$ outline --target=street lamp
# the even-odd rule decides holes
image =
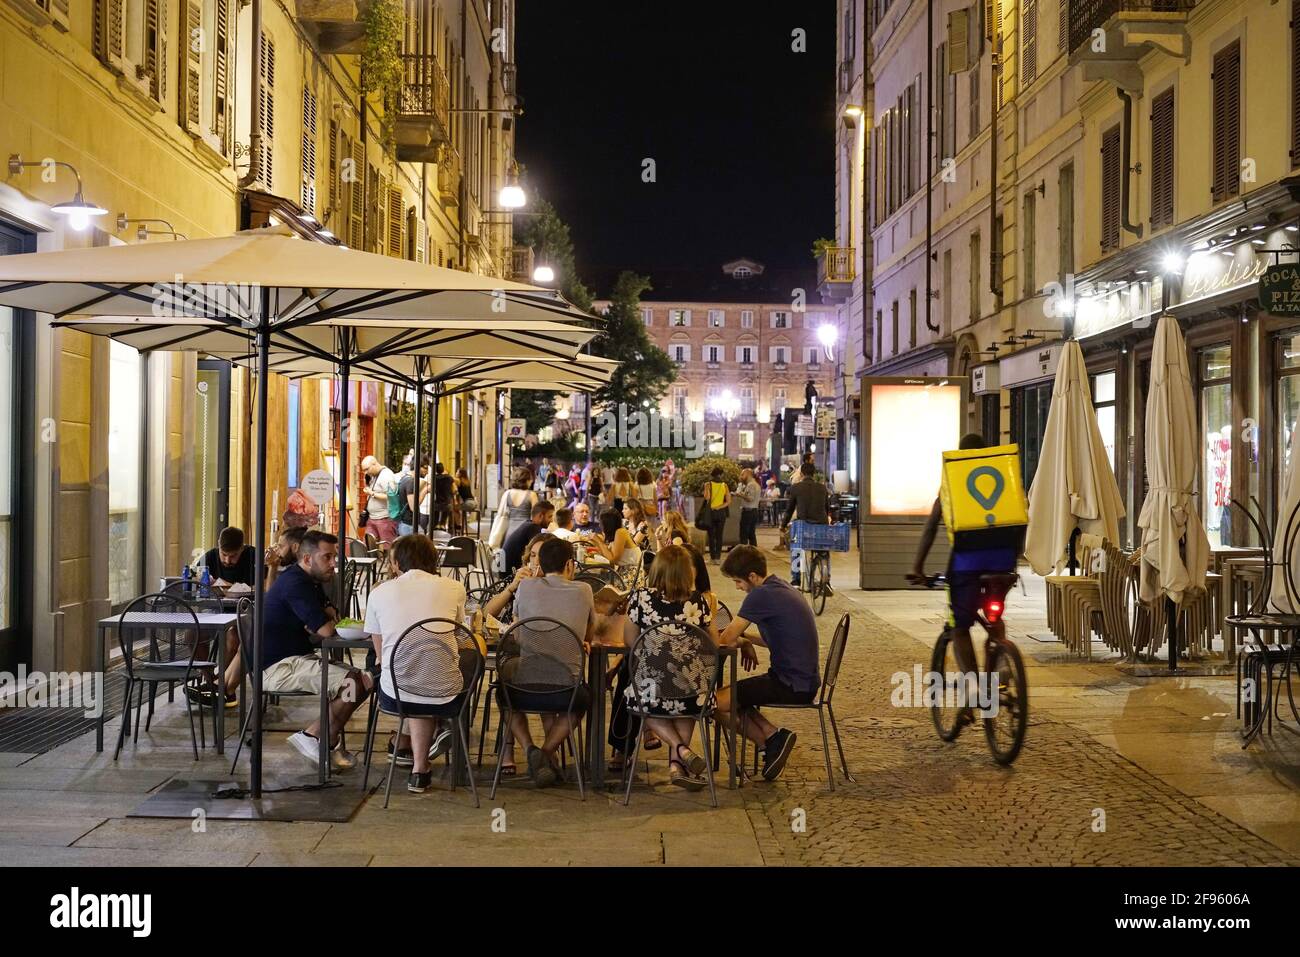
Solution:
[[[539,283],[550,283],[554,281],[555,277],[554,270],[548,265],[540,264],[535,267],[532,277],[534,282]]]
[[[834,346],[838,338],[838,330],[835,326],[828,324],[824,324],[817,328],[817,336],[819,341],[823,347],[828,361],[835,362]]]
[[[728,388],[714,400],[713,410],[724,418],[724,434],[723,451],[724,457],[728,452],[728,440],[729,424],[738,412],[739,406],[739,401]]]
[[[507,182],[498,193],[498,206],[504,210],[515,210],[527,205],[527,196],[517,180],[517,174],[512,171]]]
[[[82,231],[89,225],[90,217],[105,215],[107,210],[85,200],[81,177],[77,169],[71,164],[50,159],[37,162],[23,161],[20,155],[15,153],[8,157],[8,169],[11,176],[17,175],[25,167],[63,166],[70,170],[77,179],[77,188],[72,200],[55,204],[50,207],[51,211],[66,217],[68,223],[74,230]]]

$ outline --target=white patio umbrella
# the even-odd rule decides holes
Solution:
[[[573,359],[595,333],[591,320],[552,291],[498,279],[299,240],[283,227],[249,231],[224,238],[71,250],[0,257],[0,305],[86,320],[112,318],[113,322],[76,321],[78,330],[126,340],[134,334],[143,348],[241,352],[254,347],[259,381],[266,382],[272,353],[297,351],[320,358],[337,355],[345,387],[351,364],[405,354],[451,357]],[[254,500],[254,548],[265,553],[267,388],[257,391],[258,448]],[[251,758],[251,797],[261,797],[261,709],[254,707]],[[264,627],[263,582],[258,578],[252,657],[260,662]],[[261,699],[261,668],[252,668],[254,702]],[[340,453],[341,475],[346,475],[346,431]],[[340,511],[346,511],[346,480],[341,484]],[[346,421],[348,388],[344,387],[341,416]],[[517,323],[521,328],[494,328],[494,323]]]
[[[1176,609],[1170,608],[1202,594],[1210,552],[1208,540],[1193,496],[1200,445],[1185,342],[1175,318],[1166,314],[1159,319],[1151,361],[1151,380],[1147,397],[1145,427],[1145,454],[1148,491],[1138,519],[1143,549],[1140,572],[1140,597],[1148,603],[1165,597],[1170,633],[1170,670],[1177,668]]]
[[[1272,545],[1273,561],[1272,578],[1269,590],[1269,602],[1275,609],[1284,613],[1296,613],[1300,608],[1300,595],[1293,594],[1293,586],[1300,586],[1300,516],[1300,452],[1296,443],[1300,430],[1294,430],[1289,437],[1289,458],[1283,482]]]
[[[1078,341],[1068,341],[1061,352],[1038,465],[1029,495],[1029,518],[1024,552],[1035,572],[1044,576],[1061,565],[1074,529],[1119,543],[1119,518],[1125,513],[1123,500],[1105,450],[1092,402],[1088,374]]]

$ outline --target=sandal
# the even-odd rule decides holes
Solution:
[[[686,745],[678,745],[675,749],[675,762],[680,764],[689,771],[691,775],[697,777],[703,775],[707,769],[707,764],[703,758],[695,753]],[[683,751],[686,757],[683,761]]]
[[[670,783],[689,791],[698,791],[706,786],[706,782],[700,778],[691,775],[679,761],[673,759],[670,763]]]
[[[653,732],[645,732],[642,743],[642,749],[646,751],[651,751],[656,750],[662,747],[663,743]]]

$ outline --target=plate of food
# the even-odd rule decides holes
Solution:
[[[364,630],[364,622],[353,618],[344,618],[339,621],[336,627],[336,632],[339,637],[349,640],[358,640],[363,639],[367,636]]]

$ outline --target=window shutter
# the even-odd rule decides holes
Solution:
[[[261,69],[262,81],[260,89],[261,115],[261,131],[262,139],[260,155],[257,159],[260,182],[269,193],[274,191],[273,173],[274,165],[274,75],[275,71],[274,52],[274,44],[264,32],[261,39],[262,47]]]
[[[977,0],[969,9],[968,18],[970,29],[970,35],[968,43],[968,63],[972,66],[977,64],[983,53],[989,20],[987,10],[989,0]]]
[[[417,207],[413,205],[408,209],[407,226],[408,243],[410,247],[410,257],[414,262],[428,263],[427,252],[428,233],[426,223],[419,217]]]
[[[1022,86],[1026,87],[1033,83],[1037,75],[1037,36],[1038,14],[1037,0],[1025,0],[1023,11],[1023,33],[1022,54],[1023,82]]]
[[[304,84],[302,104],[301,163],[301,205],[304,211],[315,214],[316,200],[316,177],[317,173],[316,152],[317,118],[317,98],[309,88]]]
[[[980,101],[980,85],[981,75],[980,70],[976,69],[969,74],[969,126],[968,143],[976,137],[981,130]]]
[[[1215,55],[1212,77],[1213,92],[1212,105],[1213,133],[1212,201],[1217,202],[1240,193],[1240,48],[1237,40]]]
[[[390,185],[387,192],[386,245],[386,253],[390,256],[401,258],[406,258],[405,242],[405,207],[402,193],[399,187]]]
[[[1123,173],[1121,151],[1120,125],[1116,124],[1104,132],[1102,140],[1101,246],[1103,252],[1110,252],[1119,247],[1121,213],[1120,206],[1121,180]]]
[[[1058,51],[1064,53],[1068,51],[1069,29],[1069,4],[1070,0],[1058,0]]]
[[[365,218],[365,250],[369,252],[382,253],[386,235],[386,211],[387,180],[380,177],[376,169],[367,163],[365,167],[366,171],[364,207],[369,214]]]
[[[1289,26],[1291,33],[1290,41],[1291,47],[1291,108],[1292,112],[1291,125],[1291,164],[1293,168],[1300,164],[1300,0],[1292,0],[1291,17]]]
[[[1152,102],[1151,123],[1151,201],[1150,224],[1152,231],[1172,225],[1174,221],[1174,93],[1172,88],[1157,96]]]
[[[342,191],[340,187],[339,144],[340,133],[337,121],[331,118],[329,122],[329,132],[327,160],[328,168],[327,172],[329,188],[329,198],[328,209],[331,213],[338,212],[346,214],[342,201]],[[346,242],[346,232],[339,224],[338,219],[331,219],[329,224],[341,242]]]
[[[124,72],[125,56],[125,0],[95,0],[93,26],[95,42],[95,51],[100,60],[119,74]]]
[[[180,87],[178,99],[180,122],[187,132],[197,135],[201,132],[201,102],[203,37],[202,26],[202,6],[200,0],[181,0],[184,21],[178,77]]]
[[[162,70],[161,65],[164,61],[159,59],[160,39],[162,26],[161,19],[165,7],[161,5],[160,0],[146,0],[144,7],[143,73],[147,80],[149,93],[156,100],[160,99],[160,91]]]
[[[947,44],[950,55],[949,69],[953,72],[962,72],[970,68],[970,9],[965,9],[949,11],[947,29]]]
[[[366,249],[363,224],[365,218],[363,214],[365,199],[363,178],[368,168],[365,159],[364,145],[358,141],[350,140],[350,152],[352,160],[348,189],[349,209],[348,244],[353,249],[362,250]]]
[[[1061,167],[1058,178],[1058,189],[1059,199],[1058,203],[1059,253],[1058,274],[1062,284],[1074,269],[1074,164],[1066,164]]]
[[[223,152],[230,153],[230,113],[232,105],[229,95],[230,39],[233,34],[233,26],[231,22],[232,0],[215,0],[215,34],[212,52],[214,95],[213,103],[212,130],[221,143]]]
[[[48,15],[53,25],[61,31],[67,32],[69,28],[69,0],[34,0],[36,6]]]

